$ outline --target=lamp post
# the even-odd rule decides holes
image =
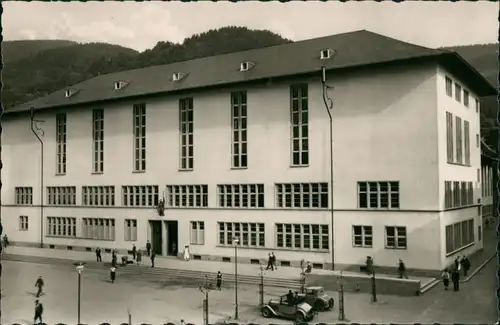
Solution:
[[[80,325],[81,323],[81,276],[82,271],[83,273],[85,263],[84,262],[80,262],[76,264],[75,263],[76,267],[78,281],[78,285],[77,310],[77,325]]]
[[[233,238],[234,254],[234,261],[235,281],[235,314],[234,318],[236,321],[239,317],[238,308],[238,269],[237,264],[238,266],[237,256],[237,252],[239,241],[239,239],[235,238]]]
[[[305,269],[306,267],[306,263],[304,259],[302,259],[300,263],[301,270],[300,277],[300,292],[301,294],[305,293],[306,277]]]
[[[328,91],[334,88],[326,84],[326,67],[322,66],[322,94],[324,105],[329,117],[329,148],[330,182],[330,206],[331,240],[331,252],[332,270],[336,269],[335,268],[334,249],[334,175],[333,140],[333,120],[332,116],[333,100],[328,96]],[[336,51],[334,51],[332,56],[336,56]]]
[[[262,308],[264,304],[264,271],[265,273],[264,267],[261,263],[260,265],[260,270],[259,275],[260,275],[259,294],[259,307]]]
[[[42,138],[44,135],[44,131],[40,126],[39,128],[39,123],[42,123],[43,121],[34,119],[35,115],[34,114],[34,109],[32,106],[30,109],[30,117],[31,131],[36,137],[40,143],[40,151],[41,149],[40,156],[40,247],[43,248],[43,227],[44,215],[43,217],[44,211],[44,194],[43,196],[44,190],[44,146]]]
[[[339,293],[339,314],[338,319],[342,321],[346,320],[345,319],[344,297],[344,284],[345,280],[344,278],[343,271],[340,272],[339,285],[340,286]]]
[[[204,294],[203,307],[203,311],[204,325],[208,325],[209,323],[209,293],[212,289],[212,287],[209,283],[207,274],[206,276],[205,274],[205,280],[204,284],[199,286],[199,290]]]
[[[377,302],[376,288],[376,284],[375,269],[373,265],[372,267],[372,275],[371,279],[372,285],[372,302]]]

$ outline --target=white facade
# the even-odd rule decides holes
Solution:
[[[327,267],[331,264],[331,251],[303,247],[298,250],[279,248],[275,224],[328,225],[328,242],[331,250],[331,214],[328,208],[278,208],[275,183],[329,183],[329,122],[322,99],[322,88],[318,77],[250,87],[242,86],[138,101],[124,101],[111,104],[94,104],[84,108],[36,112],[36,119],[44,120],[44,186],[76,187],[76,204],[72,206],[44,206],[43,242],[47,245],[130,249],[133,242],[140,248],[153,237],[149,220],[178,221],[178,249],[190,244],[192,254],[212,259],[233,256],[232,247],[219,244],[219,222],[264,223],[264,247],[240,248],[239,255],[244,259],[263,259],[273,250],[279,259],[294,264],[303,258]],[[475,145],[475,134],[479,132],[479,115],[472,106],[468,110],[445,94],[445,72],[434,64],[366,70],[362,72],[328,76],[328,84],[333,85],[334,188],[334,251],[336,266],[362,264],[368,255],[373,256],[378,265],[396,267],[399,257],[411,268],[439,270],[457,255],[446,255],[446,226],[470,218],[478,225],[477,206],[444,212],[444,181],[473,181],[478,190],[476,169],[480,168],[480,151]],[[3,162],[2,212],[5,231],[13,242],[40,243],[40,145],[30,129],[29,113],[4,116],[2,146]],[[154,207],[123,207],[122,186],[159,185],[159,197],[166,197],[166,185],[202,185],[208,187],[208,208],[167,208],[162,218]],[[290,84],[308,83],[308,116],[309,166],[291,167]],[[446,110],[470,120],[471,158],[470,166],[449,165],[446,156]],[[248,168],[232,168],[231,91],[247,91],[247,124]],[[264,184],[264,208],[219,208],[217,184]],[[357,182],[388,182],[399,182],[399,208],[374,209],[360,208]],[[194,170],[180,172],[179,98],[193,97],[194,117]],[[134,131],[133,104],[146,103],[146,171],[134,172]],[[104,108],[104,173],[93,173],[92,109]],[[115,186],[115,207],[82,207],[82,186]],[[56,112],[66,112],[67,133],[66,174],[56,175]],[[114,233],[114,240],[83,239],[83,218],[113,218],[115,227],[106,231]],[[47,217],[76,217],[74,236],[48,236]],[[353,226],[371,226],[372,247],[354,247]],[[386,227],[401,227],[400,248],[387,248]],[[17,204],[14,187],[32,187],[32,204]],[[136,237],[125,234],[126,219],[137,221]],[[476,233],[474,242],[464,252],[469,253],[483,247]],[[162,226],[162,251],[169,245],[168,229]],[[369,230],[362,233],[361,246],[370,246]],[[204,232],[191,230],[191,222],[203,222]],[[25,221],[19,216],[28,216],[28,228],[24,227]],[[47,204],[47,189],[44,189],[44,204]],[[475,203],[481,192],[476,191],[473,198]],[[297,236],[303,243],[309,237]]]

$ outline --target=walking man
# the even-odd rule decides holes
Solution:
[[[154,263],[156,255],[154,251],[152,252],[151,253],[151,257],[150,255],[151,261],[151,267],[154,268]]]
[[[41,276],[39,276],[36,281],[35,285],[38,289],[36,296],[37,298],[41,296],[43,292],[42,292],[43,290],[44,282]]]
[[[403,278],[408,279],[408,276],[406,274],[406,267],[404,263],[400,258],[399,260],[399,264],[398,268],[399,278]]]
[[[217,290],[221,291],[222,277],[222,275],[220,271],[218,271],[216,281]]]
[[[467,277],[468,272],[469,268],[470,270],[471,264],[467,257],[465,255],[463,258],[462,256],[461,262],[460,260],[461,266],[463,270],[464,277]]]
[[[34,324],[43,323],[43,318],[42,320],[43,312],[43,305],[39,302],[38,298],[36,301],[35,299],[35,311],[34,320]],[[36,321],[39,320],[39,322]]]
[[[452,271],[451,278],[453,284],[453,288],[455,292],[459,291],[459,287],[460,275],[459,270],[460,269],[456,268]]]
[[[274,269],[272,260],[272,256],[271,253],[269,253],[268,258],[268,260],[266,270],[272,269],[271,270],[273,271]]]
[[[138,250],[136,254],[136,260],[138,266],[141,263],[142,259],[142,251],[140,250]]]
[[[97,262],[102,262],[101,251],[101,250],[98,246],[95,251],[96,257]]]
[[[146,247],[147,255],[150,256],[151,250],[151,244],[149,240],[148,240],[146,244]]]
[[[132,251],[132,256],[134,260],[136,259],[136,255],[137,251],[135,244],[133,244]]]
[[[277,270],[276,257],[273,251],[271,254],[271,258],[272,266],[275,267],[273,268]]]

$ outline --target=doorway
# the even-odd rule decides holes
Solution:
[[[177,256],[179,250],[178,241],[178,221],[165,221],[166,230],[167,236],[167,255],[170,256]]]
[[[152,251],[157,255],[162,255],[162,228],[161,221],[149,221],[150,225],[151,235],[151,241]]]

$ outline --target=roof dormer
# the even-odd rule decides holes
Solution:
[[[240,63],[240,69],[239,71],[243,72],[248,71],[254,67],[255,65],[255,63],[249,61],[245,61]]]
[[[183,79],[187,74],[186,73],[178,72],[177,72],[172,74],[172,81],[179,81]]]
[[[115,81],[114,84],[114,88],[115,90],[119,90],[125,88],[128,84],[127,82],[123,81]]]
[[[78,90],[69,88],[65,90],[65,98],[68,98],[76,94],[78,92],[76,91]]]
[[[329,59],[333,58],[334,55],[335,57],[336,51],[332,49],[324,49],[320,51],[320,59],[323,60]]]

